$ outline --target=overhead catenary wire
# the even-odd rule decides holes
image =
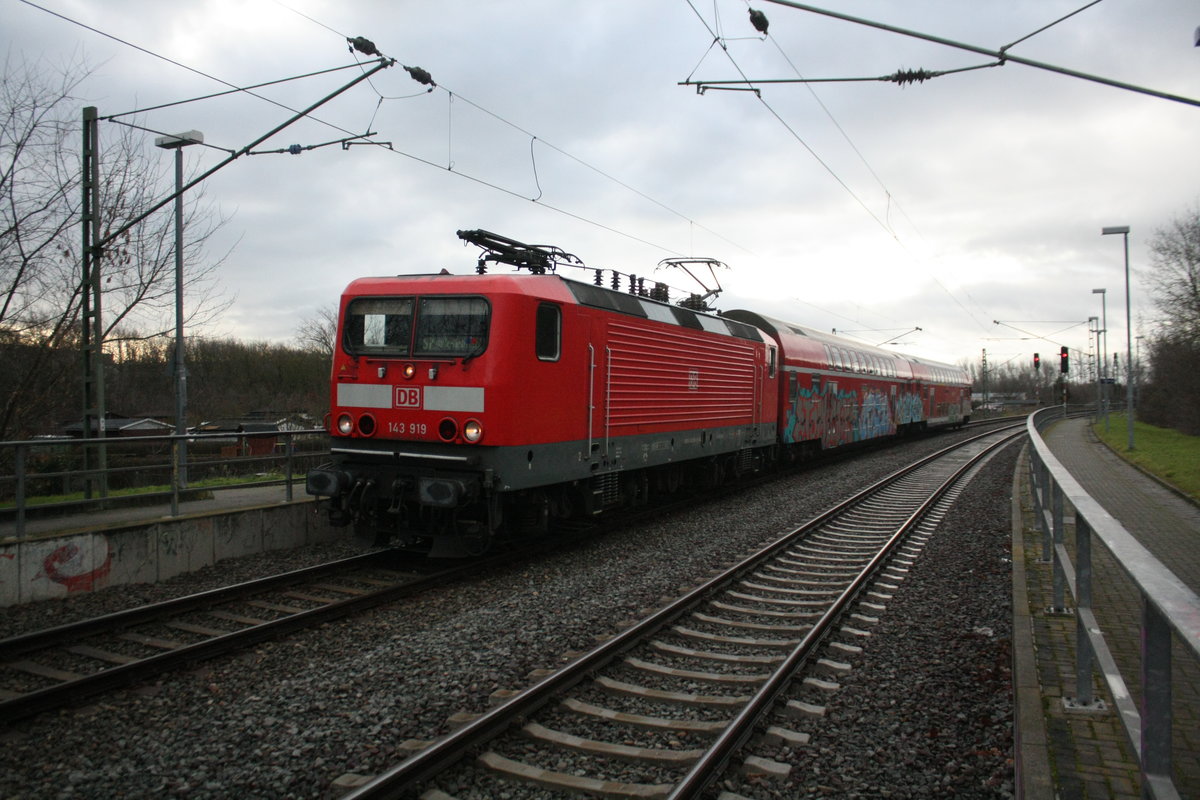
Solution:
[[[665,203],[638,189],[625,181],[573,154],[452,89],[434,84],[429,91],[438,88],[446,92],[448,97],[448,144],[452,144],[452,106],[455,100],[463,102],[497,121],[530,138],[531,160],[534,142],[539,143],[609,181],[653,204],[740,250],[750,252],[745,246],[733,241]],[[345,37],[343,33],[311,16],[292,8],[280,0],[275,0],[276,4],[291,11],[338,36]],[[537,198],[527,197],[516,192],[509,193],[537,203],[543,192],[533,160],[533,176],[538,189]],[[385,95],[369,82],[372,88],[382,100],[403,100],[429,93],[423,92],[416,95],[390,96]],[[463,173],[455,171],[453,159],[451,154],[447,160],[447,169],[465,177]],[[659,247],[665,251],[680,255],[672,249]],[[491,185],[484,181],[480,181],[485,185]]]
[[[1004,65],[1007,60],[1017,63],[1160,98],[1192,105],[1200,105],[1200,101],[1104,78],[1011,55],[1008,51],[1016,45],[1033,37],[1097,4],[1101,0],[1094,0],[1014,41],[995,51],[893,26],[787,0],[768,0],[773,3],[920,39],[977,53],[993,56],[997,62],[937,72],[926,70],[901,70],[891,75],[873,78],[827,79],[828,81],[865,80],[889,80],[903,85],[945,75]],[[739,84],[750,86],[768,83],[821,82],[812,80],[796,81],[789,79],[761,79],[752,81],[738,68],[743,80],[738,81],[702,82],[692,81],[694,70],[682,84],[698,84],[698,91],[708,88],[729,88]],[[976,324],[983,325],[934,275],[934,280]],[[693,11],[704,21],[690,0],[686,0]],[[762,100],[761,91],[756,87],[752,90]],[[723,46],[732,63],[733,58]]]
[[[681,212],[651,196],[622,180],[563,149],[549,141],[463,96],[446,89],[448,93],[501,123],[508,126],[544,146],[569,159],[613,183],[691,224],[744,251],[749,252],[745,247],[728,239],[717,232],[703,225]]]
[[[752,90],[761,104],[800,145],[804,147],[817,162],[867,213],[884,230],[895,240],[896,235],[849,186],[841,177],[765,99],[760,91],[751,86]],[[695,6],[692,0],[684,0],[716,41],[720,38]],[[752,83],[725,46],[721,44],[722,50],[736,70],[747,84]]]
[[[1059,323],[1050,321],[1042,324],[1065,324],[1069,322],[1067,327],[1042,335],[1025,330],[1007,322],[999,320],[992,320],[995,325],[1009,328],[1023,334],[1022,340],[1027,340],[1031,339],[1044,341],[1055,346],[1062,346],[1063,343],[1052,338],[1082,325],[1089,324],[1085,321],[1066,321]]]
[[[858,17],[789,0],[765,0],[771,3],[862,25],[950,47],[993,57],[1019,64],[1124,90],[1194,106],[1200,106],[1199,100],[1118,81],[1051,64],[1013,55],[1007,52],[1011,44],[999,50],[990,49]]]
[[[235,87],[221,92],[217,92],[181,100],[164,103],[103,116],[104,120],[111,121],[120,117],[147,113],[190,103],[213,99],[233,94],[248,92],[252,90],[299,80],[320,76],[344,70],[362,68],[361,61],[355,63],[273,80],[242,87]],[[221,80],[203,73],[197,73],[213,80]]]
[[[885,183],[848,133],[825,104],[820,96],[812,86],[805,85],[810,94],[842,137],[884,192],[888,199],[890,208],[895,199],[895,195]],[[798,77],[804,77],[798,68],[775,37],[770,37],[772,43],[780,55]],[[897,207],[909,224],[916,228],[915,222],[904,211],[897,202]]]
[[[1062,22],[1101,2],[1101,0],[1092,0],[1092,1],[1075,10],[1000,48],[1000,53],[1004,53],[1009,49],[1037,35]]]
[[[204,78],[229,87],[232,93],[244,93],[293,113],[297,110],[270,98],[252,91],[253,87],[242,87],[142,46],[133,43],[107,32],[47,8],[29,0],[19,0],[24,4],[120,44]],[[177,105],[188,102],[195,102],[204,98],[194,98],[193,100],[181,101],[167,105]],[[131,112],[122,112],[114,116],[123,116]],[[327,124],[315,117],[310,117],[315,121]]]
[[[812,156],[818,163],[867,213],[889,236],[901,249],[912,255],[907,246],[900,238],[892,226],[880,218],[849,186],[782,117],[766,100],[758,87],[753,87],[753,91],[759,101],[779,122]],[[943,292],[982,330],[987,331],[986,325],[973,314],[944,284],[940,279],[930,273],[930,277]],[[710,53],[714,43],[718,43],[719,37],[691,0],[684,0],[715,40],[709,47]],[[721,48],[734,68],[742,78],[742,82],[752,86],[755,82],[750,80],[724,44],[720,42]],[[892,196],[885,187],[885,191],[891,203]]]
[[[343,127],[305,112],[301,112],[285,104],[250,90],[254,87],[242,87],[139,45],[133,43],[107,32],[44,7],[30,0],[19,0],[31,7],[118,43],[175,66],[231,88],[230,92],[224,92],[172,103],[164,105],[173,106],[234,93],[243,93],[328,127],[345,134],[350,138],[362,138],[364,134],[358,134]],[[477,184],[503,193],[515,198],[536,202],[539,206],[616,235],[674,256],[683,256],[684,254],[673,248],[603,223],[586,216],[540,200],[526,196],[517,191],[459,171],[455,170],[453,174]],[[379,146],[387,152],[395,153],[432,167],[441,169],[440,165],[415,155],[400,150],[387,143],[366,142]],[[664,204],[658,203],[685,220],[693,227],[700,227],[735,246],[748,252],[745,248],[706,228],[687,216],[675,211]],[[638,192],[630,186],[619,181],[598,168],[594,167],[564,151],[560,151],[564,155],[573,159],[624,187],[632,191]],[[213,173],[214,169],[208,171],[184,187],[185,192]],[[221,148],[213,148],[234,154],[231,159],[250,152],[249,148],[243,148],[244,152]],[[141,217],[147,216],[174,198],[173,193]],[[111,117],[124,116],[133,112],[121,112]],[[410,68],[409,73],[416,79],[421,80],[418,76]],[[257,139],[251,147],[270,137]],[[652,202],[658,202],[646,195],[638,193]],[[418,94],[424,95],[433,90],[432,85],[429,90]],[[100,118],[109,121],[109,116]],[[370,83],[370,76],[366,76],[366,80]],[[227,161],[216,168],[226,165]],[[321,25],[329,30],[334,29]],[[543,140],[543,144],[551,145]],[[271,85],[274,81],[264,85]],[[306,147],[300,149],[312,149]]]

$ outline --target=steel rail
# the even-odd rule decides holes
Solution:
[[[249,595],[299,583],[361,566],[370,566],[374,562],[383,559],[381,553],[375,552],[303,568],[276,575],[175,598],[158,603],[152,603],[0,640],[0,662],[8,661],[32,651],[55,646],[65,642],[112,631],[157,620],[168,616],[205,608]]]
[[[510,726],[514,719],[529,715],[642,641],[650,634],[664,627],[708,595],[792,544],[795,539],[842,514],[865,499],[929,464],[967,445],[995,434],[994,430],[945,448],[904,467],[818,515],[781,538],[761,548],[738,564],[728,568],[641,621],[625,629],[597,647],[425,748],[371,781],[344,795],[344,800],[378,800],[404,797],[416,784],[429,779],[453,765],[468,751],[496,737]],[[1024,420],[1016,420],[1012,427],[1020,429],[1013,437],[1024,435]]]
[[[1021,431],[1012,433],[974,456],[951,475],[900,525],[887,542],[814,625],[797,646],[720,734],[669,796],[667,800],[681,800],[698,796],[720,773],[729,759],[751,734],[761,717],[774,703],[779,693],[786,689],[796,671],[800,669],[823,640],[828,636],[848,605],[856,599],[866,584],[911,532],[944,496],[978,463],[1025,433]]]
[[[0,726],[94,695],[139,682],[187,664],[207,660],[273,638],[307,628],[401,598],[417,594],[455,580],[482,572],[512,560],[513,554],[504,554],[463,565],[408,581],[306,610],[125,664],[109,667],[87,676],[31,692],[0,702]],[[146,606],[129,612],[151,612],[156,606]],[[0,653],[0,660],[5,660],[6,653]],[[153,620],[163,614],[157,614],[147,619]],[[216,593],[227,591],[219,588]]]

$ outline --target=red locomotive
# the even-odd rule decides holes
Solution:
[[[354,526],[358,537],[379,545],[390,541],[439,556],[480,553],[501,533],[534,533],[546,530],[552,520],[644,503],[652,493],[671,493],[685,486],[715,486],[727,478],[809,453],[932,425],[961,425],[970,415],[970,386],[962,369],[904,357],[745,311],[714,314],[665,302],[661,286],[647,296],[631,278],[629,294],[557,276],[555,266],[578,260],[556,248],[524,244],[483,231],[458,232],[486,250],[477,275],[424,275],[356,279],[343,293],[331,380],[332,461],[307,473],[307,492],[326,499],[331,523]],[[486,260],[514,264],[530,274],[486,275]]]

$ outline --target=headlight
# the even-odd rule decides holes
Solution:
[[[465,440],[471,443],[476,443],[480,441],[483,435],[482,425],[477,420],[468,420],[463,427],[463,435]]]
[[[369,414],[362,414],[359,419],[359,431],[361,435],[369,437],[374,435],[376,428],[375,419]]]
[[[341,414],[337,420],[337,428],[339,433],[348,436],[353,432],[353,425],[351,416],[347,414]]]
[[[403,368],[403,374],[404,378],[409,379],[413,378],[415,374],[416,370],[415,365],[411,364],[405,364]]]

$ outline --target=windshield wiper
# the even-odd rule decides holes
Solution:
[[[460,365],[465,365],[472,359],[482,354],[486,350],[487,342],[485,341],[480,343],[461,359]]]

